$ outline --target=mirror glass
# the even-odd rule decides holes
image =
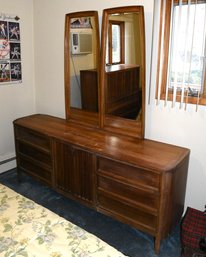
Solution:
[[[99,88],[98,81],[99,59],[99,36],[98,17],[96,11],[88,11],[84,12],[72,13],[66,15],[65,38],[65,82],[66,108],[67,118],[73,118],[82,119],[92,117],[98,114],[99,110]]]
[[[136,126],[138,130],[138,134],[141,138],[144,121],[144,109],[145,71],[145,47],[144,14],[143,6],[130,6],[128,7],[124,7],[108,9],[104,10],[104,15],[103,19],[104,25],[102,34],[104,38],[102,41],[102,47],[104,47],[102,64],[104,68],[103,81],[103,86],[105,121],[105,126],[107,124],[118,127],[122,121],[123,125],[126,121],[134,123],[132,124],[127,123],[128,126]]]

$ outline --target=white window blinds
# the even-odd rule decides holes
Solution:
[[[160,49],[159,74],[158,72],[159,80],[157,90],[157,104],[161,98],[162,88],[164,86],[164,95],[165,107],[170,100],[172,103],[173,108],[178,100],[180,108],[187,108],[188,98],[194,97],[197,108],[198,107],[200,96],[204,93],[205,83],[205,61],[206,49],[205,45],[206,35],[206,1],[190,0],[176,0],[170,1],[170,14],[169,12],[170,23],[165,21],[169,18],[164,16],[169,15],[165,12],[168,11],[168,5],[167,1],[162,0],[162,15],[164,19],[164,22],[162,22],[160,42]],[[168,47],[165,51],[165,33],[169,33]],[[167,69],[164,69],[165,61],[165,55],[167,55],[166,59],[167,61]],[[162,77],[164,77],[164,82],[162,82]]]

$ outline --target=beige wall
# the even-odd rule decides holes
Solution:
[[[13,128],[12,124],[13,120],[19,117],[27,115],[35,112],[35,105],[34,82],[34,70],[33,47],[33,0],[0,0],[0,13],[16,14],[20,17],[21,45],[22,71],[22,76],[23,82],[19,84],[14,84],[0,85],[0,162],[15,156],[14,145]],[[6,164],[0,165],[0,172],[15,167],[15,161]]]

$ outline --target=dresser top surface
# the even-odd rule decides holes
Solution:
[[[135,69],[140,67],[139,65],[131,64],[130,65],[126,64],[116,64],[114,65],[108,65],[105,67],[105,71],[106,73],[110,73],[114,72],[123,71],[131,69]]]
[[[84,127],[73,122],[70,122],[63,119],[47,115],[38,114],[20,118],[14,121],[14,124],[39,132],[67,143],[69,143],[86,150],[113,159],[139,167],[153,170],[157,172],[171,171],[181,164],[184,159],[188,157],[190,152],[189,149],[146,139],[140,139],[120,136],[112,134],[96,128]]]

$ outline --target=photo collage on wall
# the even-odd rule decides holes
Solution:
[[[14,18],[9,17],[11,16],[7,16],[7,20],[4,15],[4,17],[0,16],[0,84],[18,82],[22,82],[22,75],[21,56],[20,29],[20,25],[18,21],[19,19],[17,16]]]

